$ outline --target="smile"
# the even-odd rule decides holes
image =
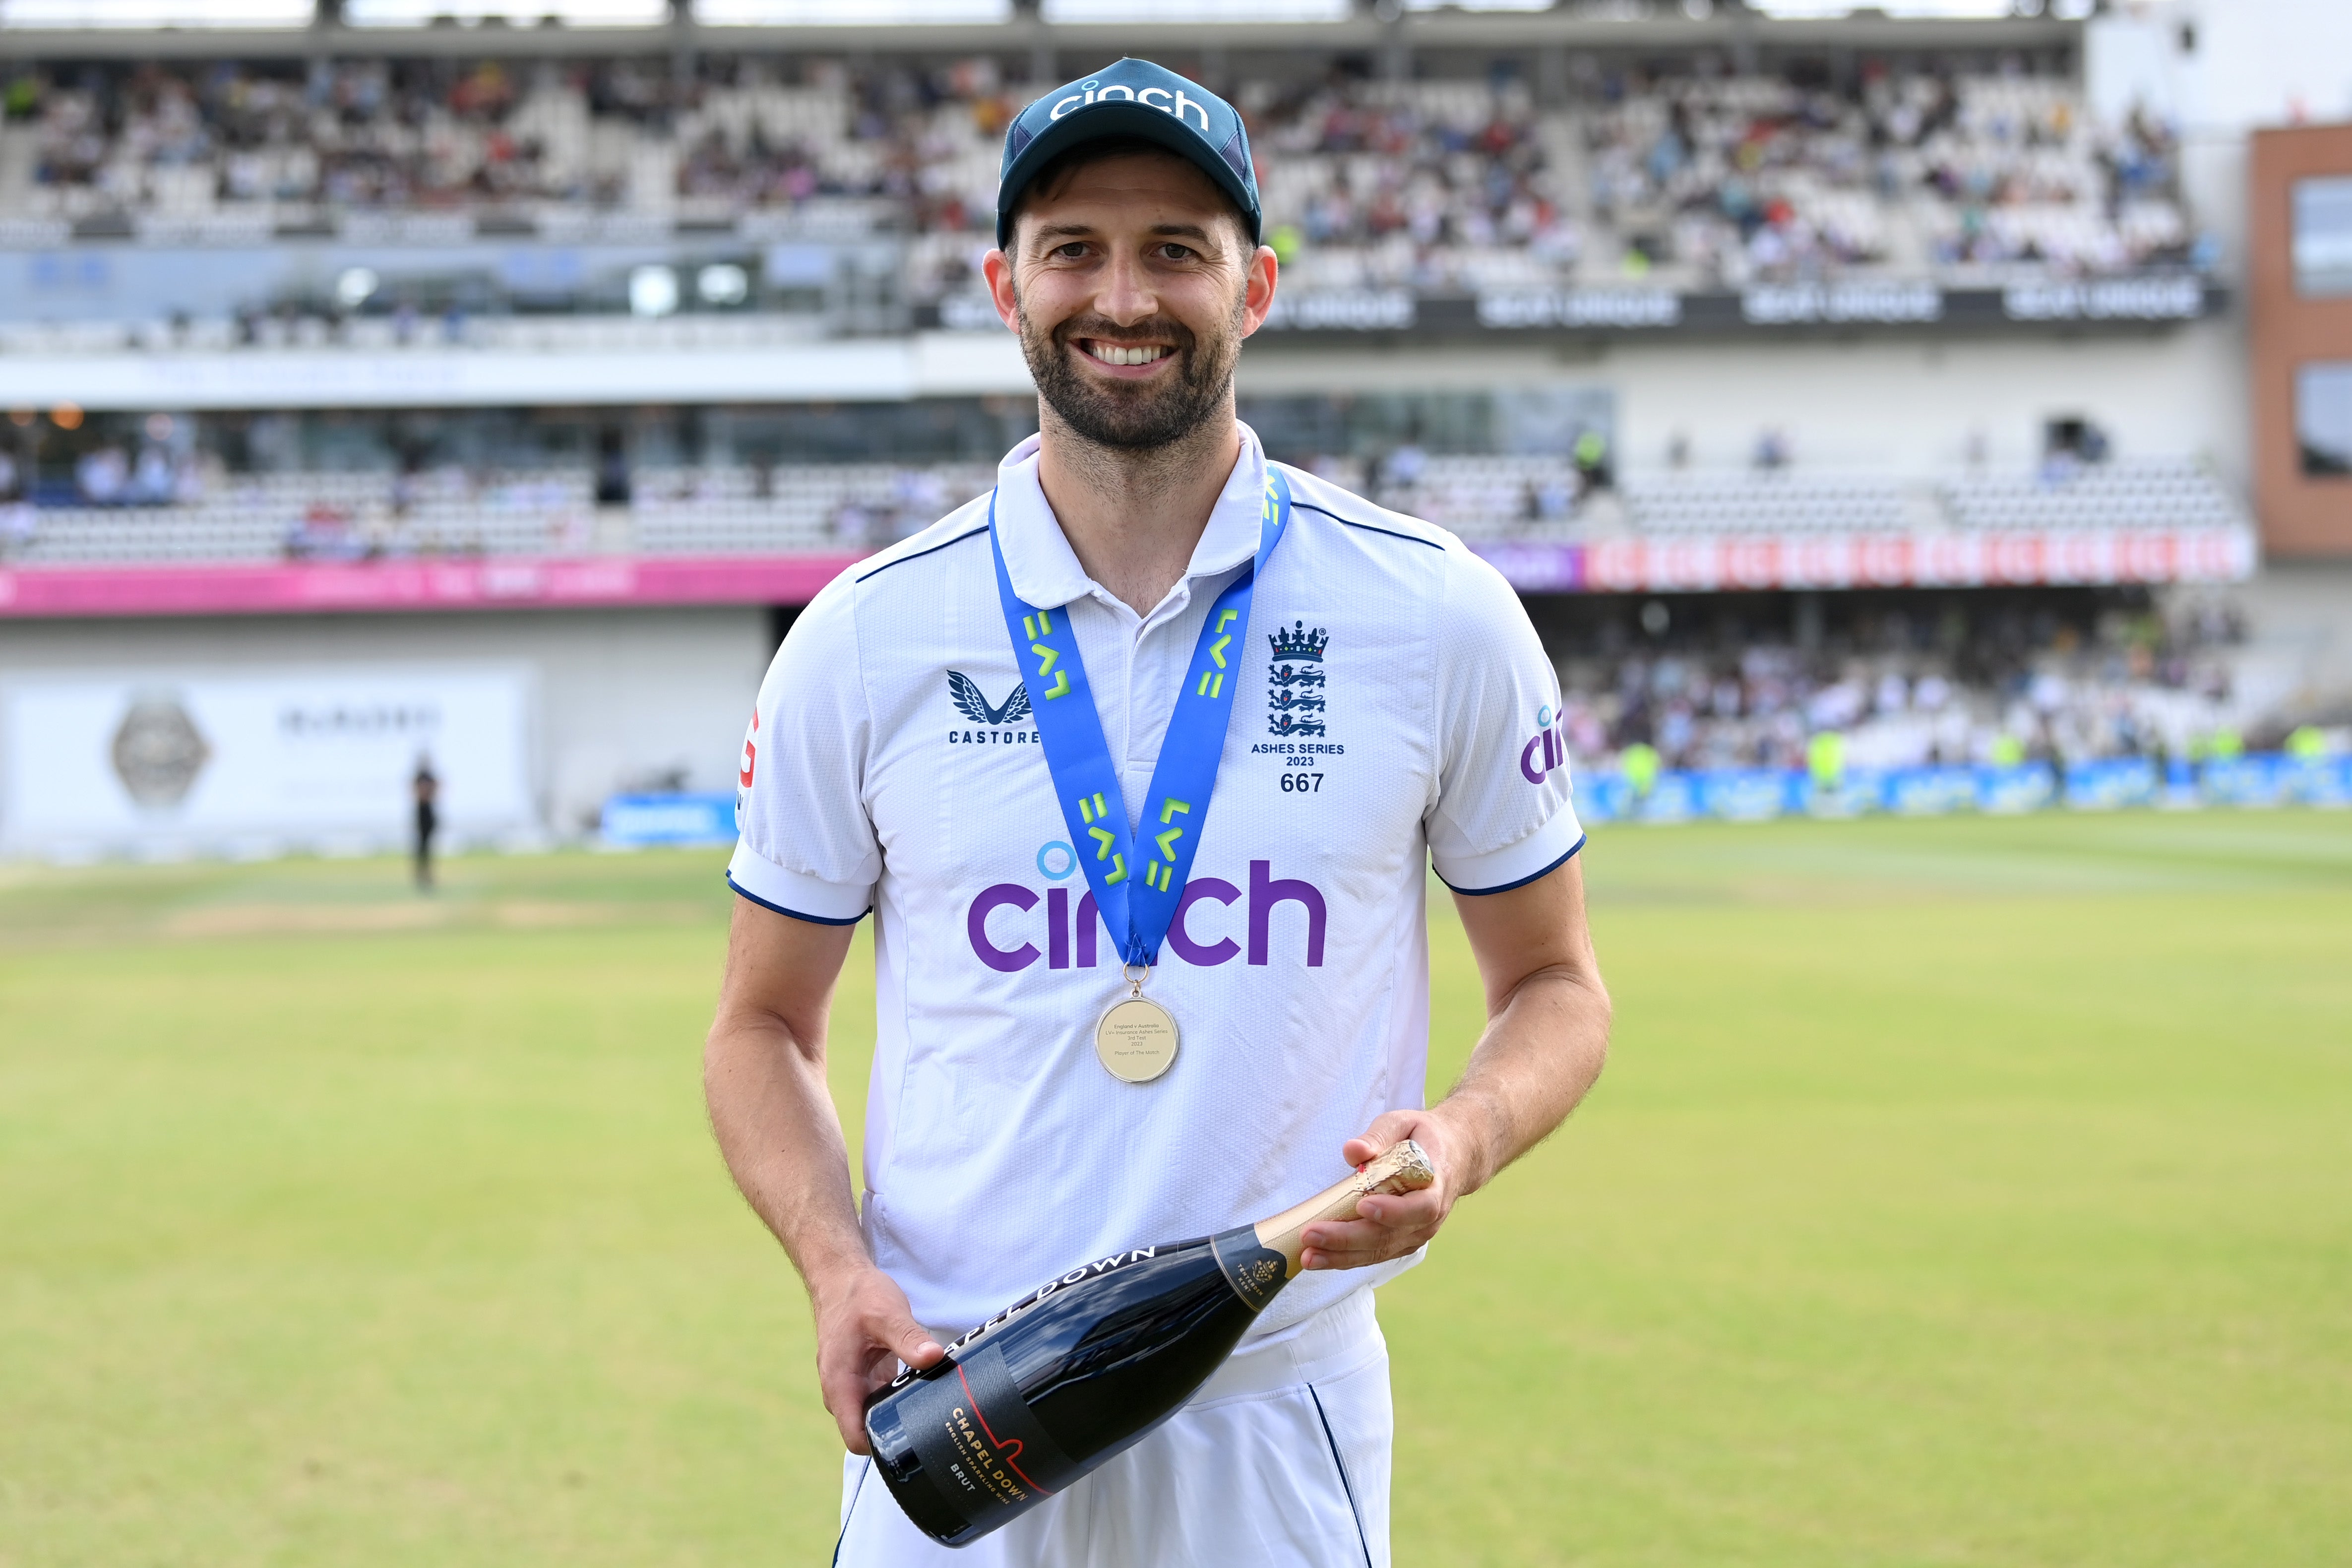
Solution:
[[[1173,352],[1168,345],[1122,345],[1097,340],[1080,340],[1081,349],[1090,357],[1104,364],[1118,366],[1150,365]]]

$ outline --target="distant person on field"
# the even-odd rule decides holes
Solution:
[[[415,884],[420,891],[430,891],[434,886],[432,847],[438,825],[436,805],[438,784],[428,756],[420,755],[411,785],[414,801],[414,859]]]

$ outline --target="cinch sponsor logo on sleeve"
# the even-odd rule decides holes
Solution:
[[[1541,784],[1549,773],[1565,763],[1566,753],[1554,710],[1547,704],[1538,711],[1538,732],[1526,742],[1519,755],[1519,772],[1529,784]]]
[[[1166,947],[1186,964],[1211,968],[1246,954],[1247,964],[1264,966],[1271,962],[1275,910],[1284,904],[1296,905],[1305,920],[1305,963],[1310,968],[1323,965],[1328,910],[1325,895],[1308,881],[1274,877],[1269,860],[1252,860],[1247,890],[1220,878],[1193,876],[1188,882],[1166,937]],[[972,952],[989,969],[1013,973],[1044,960],[1050,970],[1097,967],[1108,947],[1093,893],[1054,885],[1041,894],[1032,887],[1008,882],[984,888],[967,908],[967,934]],[[1051,881],[1068,878],[1077,863],[1068,846],[1055,840],[1039,852],[1039,869]],[[1229,907],[1243,902],[1239,930],[1245,942],[1208,928],[1217,916],[1194,909],[1203,902]],[[1218,923],[1230,931],[1235,924],[1231,912]],[[1286,930],[1296,928],[1296,917],[1284,921]]]
[[[760,712],[755,704],[739,760],[739,784],[734,805],[734,822],[737,832],[741,833],[745,807],[755,781],[757,756],[757,739],[760,727]]]

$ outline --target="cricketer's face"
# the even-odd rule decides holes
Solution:
[[[1018,333],[1041,398],[1078,436],[1097,445],[1127,451],[1162,447],[1189,435],[1226,404],[1242,340],[1262,324],[1274,295],[1276,264],[1272,249],[1253,246],[1217,187],[1196,166],[1172,154],[1139,153],[1085,164],[1048,189],[1028,194],[1013,225],[1012,252],[992,252],[985,269],[1001,314]]]

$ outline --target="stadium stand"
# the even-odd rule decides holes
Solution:
[[[994,483],[994,468],[978,464],[920,468],[891,465],[810,465],[761,470],[740,467],[653,475],[640,480],[634,521],[637,549],[648,554],[753,553],[779,550],[863,549],[878,546],[919,531]]]
[[[565,557],[591,554],[691,555],[863,552],[915,531],[991,485],[994,470],[981,465],[845,464],[657,468],[637,474],[626,506],[597,508],[593,474],[574,469],[470,475],[454,468],[415,474],[299,472],[215,478],[210,492],[164,503],[42,507],[0,503],[9,525],[0,531],[0,559],[19,566],[368,560],[457,555]]]
[[[1884,479],[1817,477],[1776,473],[1750,476],[1671,475],[1628,486],[1626,512],[1633,527],[1639,531],[1666,534],[1817,531],[1919,531],[1943,521],[1916,489]]]
[[[1672,261],[1728,285],[1877,264],[1910,273],[2031,262],[2093,274],[2189,259],[2171,135],[2142,119],[2094,129],[2072,89],[2055,79],[2000,76],[1960,79],[1871,70],[1850,98],[1759,77],[1662,83],[1651,91],[1629,93],[1590,116],[1585,132],[1593,212],[1633,243],[1638,262]]]
[[[1667,770],[1808,769],[1812,737],[1838,734],[1837,764],[1859,771],[2045,761],[2066,765],[2118,756],[2194,757],[2211,752],[2245,717],[2233,703],[2231,656],[2246,631],[2220,599],[2203,596],[2176,601],[2167,613],[2014,600],[1922,618],[1916,605],[1857,613],[1811,648],[1753,628],[1738,645],[1701,633],[1675,633],[1611,656],[1595,645],[1625,637],[1562,637],[1563,736],[1580,766],[1595,773],[1622,771],[1628,748],[1649,747]]]
[[[2070,79],[2010,70],[1959,76],[1864,68],[1843,91],[1773,75],[1655,74],[1591,65],[1558,105],[1542,107],[1519,77],[1390,81],[1327,59],[1286,77],[1247,76],[1234,89],[1253,121],[1273,240],[1302,287],[1463,291],[1632,279],[1710,289],[1830,276],[2099,276],[2210,262],[2180,199],[2174,136],[2145,117],[2096,125]],[[646,236],[737,224],[745,235],[890,236],[902,242],[908,296],[927,302],[966,289],[990,237],[1000,136],[1029,89],[985,58],[930,70],[754,57],[706,58],[685,78],[639,60],[390,60],[73,67],[28,70],[6,83],[0,142],[0,206],[16,233],[221,237],[328,231],[454,239],[486,233],[577,236],[584,225],[634,218]],[[390,313],[400,301],[362,296],[344,304]]]
[[[2189,461],[2145,461],[2086,466],[2061,457],[2032,477],[1979,477],[1951,480],[1940,489],[1954,526],[1973,530],[2100,528],[2198,528],[2236,526],[2243,521],[2243,511],[2207,469]]]
[[[183,479],[180,499],[158,503],[26,508],[13,532],[0,531],[0,552],[21,564],[145,561],[375,558],[422,554],[751,553],[873,549],[919,529],[993,482],[988,465],[866,463],[652,468],[635,473],[626,508],[596,508],[593,476],[584,468],[480,473],[448,467],[416,474],[300,472]],[[1477,542],[1823,534],[1928,534],[2083,530],[2175,531],[2246,527],[2243,512],[2210,474],[2192,462],[2137,462],[2031,476],[1961,478],[1938,484],[1867,477],[1693,473],[1639,478],[1612,491],[1567,457],[1416,455],[1409,475],[1327,458],[1308,460],[1326,476]]]
[[[1464,537],[1537,606],[1562,672],[1563,734],[1595,791],[1640,769],[1808,771],[1825,736],[1853,769],[2013,768],[2213,750],[2285,691],[2203,614],[2258,561],[2230,444],[2185,437],[2169,393],[2212,361],[2185,349],[2235,308],[2235,280],[2188,202],[2171,107],[2102,119],[2086,0],[1918,31],[1890,13],[1788,24],[1771,5],[1622,6],[1572,0],[1507,20],[1328,0],[1103,5],[1099,0],[548,0],[562,22],[491,25],[497,0],[237,1],[305,18],[301,36],[205,35],[173,14],[152,49],[96,30],[142,0],[0,0],[0,380],[37,389],[0,404],[0,626],[68,617],[152,616],[201,640],[222,617],[282,616],[285,667],[317,662],[316,613],[350,615],[439,658],[430,610],[461,610],[534,659],[560,647],[566,613],[762,645],[835,573],[978,494],[1037,417],[1023,362],[981,289],[1003,126],[1037,89],[1092,62],[1108,33],[1058,31],[1089,17],[1235,100],[1247,114],[1284,286],[1243,384],[1244,411],[1275,454]],[[674,738],[680,687],[651,701],[550,721],[548,822],[591,823],[606,795],[657,776],[726,783]],[[1988,363],[2013,355],[2033,400],[1988,398]],[[735,723],[740,694],[711,687],[707,730]],[[1920,348],[1948,372],[1930,395],[1914,384]]]

